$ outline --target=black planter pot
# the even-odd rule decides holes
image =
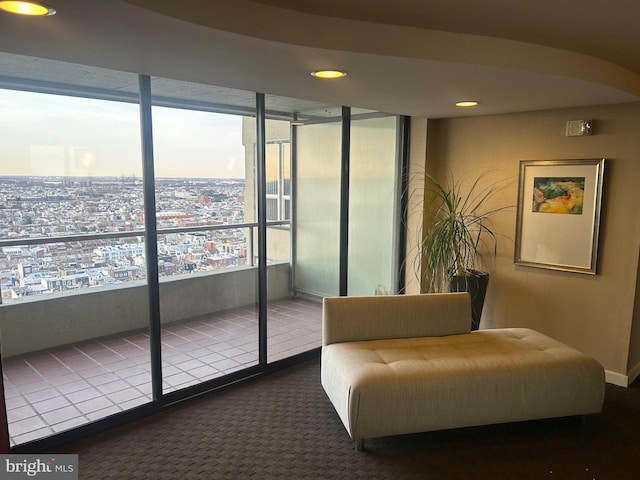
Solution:
[[[474,270],[469,272],[469,274],[464,276],[454,276],[450,283],[450,292],[467,292],[471,295],[472,311],[472,321],[471,330],[478,330],[489,279],[489,273]]]

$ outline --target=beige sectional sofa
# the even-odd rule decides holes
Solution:
[[[465,293],[325,298],[323,302],[323,342],[321,366],[321,383],[350,436],[356,441],[356,448],[361,449],[365,438],[545,418],[593,414],[601,411],[605,387],[603,366],[589,356],[531,329],[521,328],[493,329],[470,332],[471,310],[469,295]]]

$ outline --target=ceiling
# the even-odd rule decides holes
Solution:
[[[551,0],[533,1],[491,0],[457,0],[444,2],[440,0],[401,0],[372,2],[368,0],[322,0],[253,0],[257,3],[318,15],[377,23],[496,37],[573,51],[607,60],[620,65],[636,73],[640,73],[640,52],[631,46],[640,44],[640,29],[637,24],[640,19],[640,4],[635,0],[616,0],[612,2],[585,0],[579,2],[560,2]]]
[[[640,3],[636,0],[561,2],[554,0],[483,0],[377,0],[180,0],[47,0],[59,13],[51,18],[26,18],[0,13],[0,51],[231,88],[283,96],[277,108],[295,110],[300,104],[296,98],[328,105],[349,105],[366,109],[434,118],[503,113],[640,101],[640,93]],[[313,78],[308,72],[320,68],[344,69],[349,73],[346,78],[330,81]],[[462,110],[453,105],[456,100],[480,100],[478,108]],[[35,62],[31,76],[44,76],[42,63]]]

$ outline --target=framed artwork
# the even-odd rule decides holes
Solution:
[[[602,193],[605,159],[577,159],[579,160],[525,161],[520,162],[514,262],[519,265],[596,275],[596,270]]]

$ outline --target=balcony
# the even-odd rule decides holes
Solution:
[[[29,299],[0,306],[0,330],[2,337],[4,379],[11,446],[52,435],[108,416],[151,401],[150,349],[145,284],[124,287],[92,289],[73,295],[66,295],[45,299]],[[195,275],[161,282],[163,394],[232,373],[257,364],[258,325],[254,289],[257,271],[253,266],[212,274]],[[281,263],[268,266],[269,298],[267,313],[268,361],[272,362],[318,347],[321,342],[321,303],[290,297],[289,264]]]

